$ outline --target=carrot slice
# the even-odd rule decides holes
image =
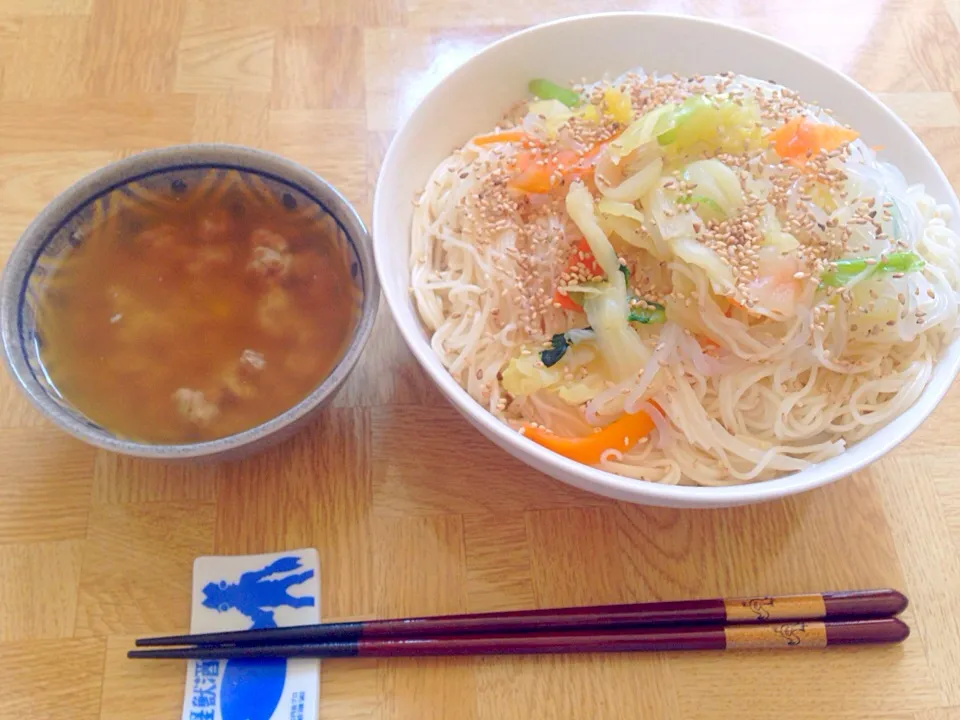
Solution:
[[[579,305],[567,295],[560,293],[558,289],[553,296],[553,302],[558,305],[563,309],[575,312],[582,311],[582,306]]]
[[[553,177],[555,167],[550,167],[542,157],[541,153],[530,150],[525,150],[517,153],[515,167],[518,174],[508,182],[509,186],[527,193],[542,194],[550,192],[554,184]]]
[[[522,428],[522,434],[544,447],[573,460],[590,465],[598,464],[604,451],[612,449],[624,452],[630,449],[643,437],[649,434],[656,427],[649,415],[643,412],[638,412],[633,414],[625,414],[598,432],[582,437],[565,437],[556,435],[538,426],[526,425]]]
[[[518,143],[528,139],[528,135],[524,132],[520,130],[508,130],[475,136],[471,141],[473,144],[481,146],[490,144],[503,143]]]
[[[612,137],[605,141],[597,143],[581,152],[570,149],[562,149],[550,154],[539,148],[526,149],[517,153],[515,167],[517,174],[508,182],[508,186],[527,193],[536,194],[547,194],[560,182],[558,175],[565,183],[577,179],[586,180],[593,175],[596,158]]]
[[[839,126],[835,126],[819,124],[813,126],[813,133],[816,139],[819,150],[831,151],[836,149],[847,143],[854,141],[859,137],[859,133],[851,129]]]
[[[570,273],[576,271],[582,265],[592,277],[604,275],[603,270],[597,262],[585,238],[581,238],[576,244],[568,259],[565,272]],[[580,312],[583,308],[567,295],[560,293],[558,289],[554,294],[553,301],[561,305],[563,309]]]
[[[801,116],[795,116],[770,134],[774,149],[781,158],[792,161],[802,161],[810,155],[824,151],[832,151],[858,138],[860,133],[843,127],[817,123]]]

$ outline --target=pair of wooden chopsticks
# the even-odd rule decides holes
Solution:
[[[136,646],[156,649],[129,651],[128,658],[211,659],[289,657],[329,658],[446,655],[476,655],[820,647],[835,645],[902,642],[909,634],[909,628],[896,617],[907,605],[907,598],[893,589],[881,589],[769,597],[707,599],[348,622],[266,629],[137,639]]]

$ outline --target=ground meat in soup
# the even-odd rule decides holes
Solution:
[[[266,277],[269,276],[277,276],[282,277],[286,275],[290,265],[291,257],[289,253],[277,251],[271,248],[262,246],[258,246],[253,249],[253,258],[248,266],[249,270],[258,275]]]
[[[202,275],[218,269],[225,269],[230,265],[234,254],[234,248],[228,245],[202,245],[197,248],[192,259],[186,265],[187,272],[196,275]]]
[[[257,371],[263,370],[266,365],[266,361],[263,355],[257,351],[246,349],[241,355],[241,364]]]
[[[266,367],[266,361],[262,354],[248,349],[243,351],[239,359],[229,365],[221,377],[222,389],[227,396],[244,399],[253,398],[259,391],[259,381],[261,377],[261,371]]]
[[[250,242],[252,249],[252,258],[248,266],[249,270],[255,274],[264,277],[284,277],[288,272],[292,259],[287,241],[284,237],[277,233],[265,228],[258,228],[251,233]]]
[[[164,224],[149,228],[137,234],[133,239],[134,244],[145,249],[154,250],[159,252],[170,251],[178,244],[178,231],[175,225]]]
[[[187,422],[201,426],[208,425],[219,415],[220,411],[217,405],[206,399],[203,392],[186,388],[180,388],[174,392],[173,397],[178,412]]]
[[[200,241],[207,243],[225,243],[233,240],[233,221],[228,211],[224,208],[219,208],[201,216],[197,224],[197,235]]]

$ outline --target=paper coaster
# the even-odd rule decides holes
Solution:
[[[301,549],[281,553],[241,556],[209,556],[197,558],[194,564],[190,633],[199,633],[314,624],[320,621],[319,557],[315,549]],[[317,716],[319,689],[319,661],[310,659],[253,659],[231,660],[188,661],[182,720],[311,720]]]

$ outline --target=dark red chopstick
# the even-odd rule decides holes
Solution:
[[[456,615],[321,624],[258,630],[145,638],[136,640],[136,645],[142,647],[178,645],[219,646],[333,642],[363,639],[496,633],[536,632],[697,624],[733,624],[796,620],[829,620],[879,618],[899,614],[907,605],[907,597],[891,588],[796,595],[724,599],[720,598]]]
[[[901,642],[909,636],[909,628],[896,617],[854,621],[819,621],[742,625],[692,625],[668,627],[653,627],[614,631],[588,631],[557,633],[531,633],[508,635],[462,635],[412,638],[360,639],[322,643],[301,643],[253,646],[168,648],[129,651],[128,657],[146,659],[182,659],[295,658],[388,657],[572,653],[801,648],[821,648],[835,645],[893,643]]]

